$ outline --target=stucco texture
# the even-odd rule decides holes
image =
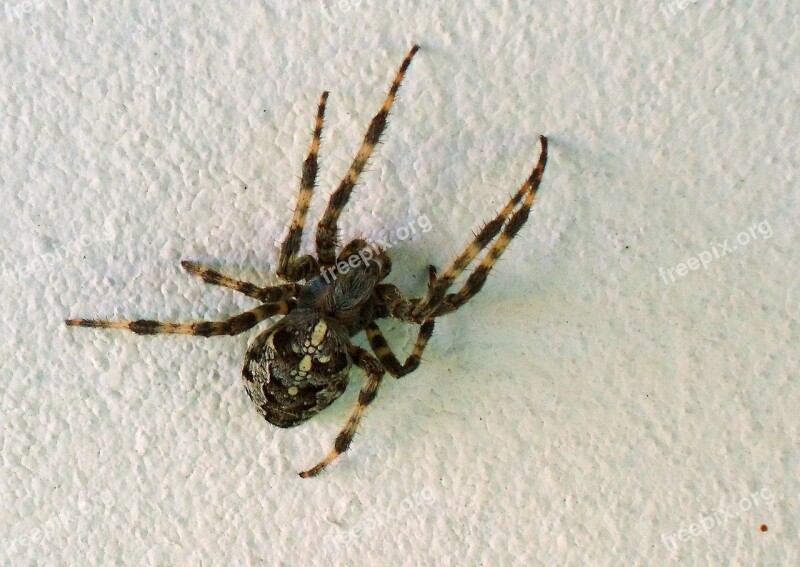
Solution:
[[[796,5],[780,1],[543,2],[329,0],[319,3],[236,0],[232,2],[7,0],[0,8],[0,244],[0,431],[0,565],[440,565],[444,566],[797,565],[800,530],[798,498],[798,345],[800,341],[797,146],[800,42]],[[182,271],[178,262],[189,259],[260,284],[274,283],[279,244],[288,226],[320,92],[330,90],[319,181],[310,214],[312,227],[345,170],[404,55],[415,41],[422,46],[405,79],[385,136],[341,219],[342,236],[371,238],[415,224],[419,228],[392,247],[393,282],[412,297],[425,292],[427,264],[445,267],[526,178],[539,155],[538,135],[550,138],[550,159],[532,216],[475,298],[459,312],[440,319],[420,369],[401,380],[386,378],[348,453],[316,479],[296,476],[326,454],[357,398],[364,376],[353,370],[350,388],[334,405],[297,429],[278,429],[261,420],[245,394],[240,374],[247,343],[268,324],[234,337],[143,336],[65,327],[67,317],[216,320],[255,306],[251,299],[204,283]],[[415,327],[391,321],[382,325],[396,351],[409,352]]]

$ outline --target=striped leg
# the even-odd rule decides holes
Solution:
[[[428,268],[428,284],[429,288],[435,284],[437,277],[437,268],[433,265],[429,265]]]
[[[390,318],[394,318],[402,321],[420,323],[412,317],[413,310],[419,302],[419,299],[406,299],[398,287],[392,284],[378,284],[375,288],[374,292],[375,304],[375,319]]]
[[[394,318],[404,321],[422,324],[423,319],[413,316],[414,311],[422,300],[417,298],[406,299],[398,287],[392,284],[378,284],[375,288],[375,319],[388,318]],[[436,266],[428,265],[428,284],[429,288],[435,283],[437,271]]]
[[[305,222],[317,176],[319,151],[326,103],[329,94],[326,90],[321,97],[318,108],[312,142],[307,156],[304,162],[298,199],[288,234],[282,243],[277,272],[280,277],[293,281],[297,281],[302,278],[297,277],[296,256],[299,250]]]
[[[307,255],[303,255],[296,260],[293,264],[293,275],[292,280],[297,281],[307,280],[321,274],[319,264],[313,256]]]
[[[396,97],[405,73],[408,68],[413,57],[419,49],[419,45],[414,45],[409,52],[402,64],[391,86],[388,94],[380,110],[373,118],[362,143],[349,169],[336,190],[331,196],[328,206],[318,225],[316,235],[316,246],[318,259],[323,266],[330,266],[335,262],[338,239],[338,218],[349,199],[350,195],[385,128],[389,112]]]
[[[179,334],[204,336],[235,335],[250,329],[260,322],[275,315],[288,313],[294,306],[294,300],[277,303],[264,304],[254,309],[219,322],[208,322],[204,321],[188,323],[161,322],[152,320],[116,321],[81,319],[71,319],[65,321],[68,326],[126,330],[142,335],[165,334]]]
[[[382,365],[394,378],[399,378],[413,372],[419,366],[422,354],[434,330],[434,320],[430,319],[423,322],[421,326],[412,352],[405,362],[401,364],[390,348],[385,338],[377,324],[373,322],[368,325],[366,331],[371,348]]]
[[[327,454],[323,460],[309,470],[299,473],[302,478],[314,477],[335,460],[348,449],[363,416],[365,409],[375,398],[385,372],[378,361],[366,351],[360,347],[352,346],[351,351],[352,361],[365,371],[367,380],[359,394],[357,403],[347,422],[335,440],[333,449]]]
[[[540,139],[542,147],[538,163],[529,177],[496,218],[485,225],[472,242],[430,287],[425,297],[414,310],[414,315],[422,318],[451,312],[464,303],[480,290],[491,268],[527,220],[532,205],[542,178],[547,159],[547,139],[542,135]],[[483,249],[487,247],[499,233],[500,237],[493,244],[480,264],[470,276],[462,289],[456,294],[445,295],[456,278],[461,274]],[[443,301],[448,301],[448,307],[443,306],[444,311],[437,311]],[[520,208],[511,216],[510,215],[522,200]]]
[[[391,271],[392,267],[392,263],[387,253],[370,245],[368,242],[362,239],[354,239],[345,246],[339,254],[336,260],[337,265],[341,262],[347,262],[355,256],[359,257],[358,262],[364,261],[366,263],[376,261],[380,265],[379,282],[387,277]]]
[[[181,266],[188,272],[201,278],[204,282],[228,288],[236,291],[265,303],[279,302],[297,296],[300,288],[299,284],[292,283],[275,286],[260,287],[248,282],[232,279],[214,270],[202,266],[194,262],[182,261]]]
[[[362,239],[354,239],[348,243],[345,247],[343,247],[337,258],[336,262],[346,262],[353,256],[357,256],[359,252],[365,249],[373,250],[366,241]]]

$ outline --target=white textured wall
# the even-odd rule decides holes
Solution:
[[[798,268],[798,31],[796,6],[787,1],[541,2],[329,0],[319,5],[249,0],[222,3],[7,0],[0,8],[0,165],[2,268],[0,559],[6,565],[708,565],[798,565],[798,347],[800,332]],[[240,380],[241,359],[252,333],[232,338],[144,337],[63,327],[64,317],[220,318],[253,305],[246,298],[204,285],[179,270],[181,258],[209,262],[230,274],[267,283],[288,220],[319,94],[331,90],[315,216],[344,171],[399,62],[415,40],[423,46],[408,75],[383,144],[341,221],[345,235],[372,236],[426,214],[433,228],[394,248],[395,281],[411,294],[423,290],[426,263],[445,264],[527,175],[538,154],[537,134],[551,136],[551,156],[535,213],[477,298],[459,313],[441,320],[422,367],[403,381],[387,379],[348,455],[318,479],[301,480],[294,474],[323,456],[349,412],[363,379],[357,371],[345,396],[315,420],[289,431],[265,424],[250,406]],[[390,342],[407,350],[413,329],[387,325]]]

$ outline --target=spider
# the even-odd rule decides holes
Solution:
[[[316,231],[316,256],[298,254],[317,174],[319,150],[328,91],[322,93],[318,106],[312,141],[304,163],[294,215],[281,247],[276,273],[285,283],[264,287],[231,278],[188,260],[180,263],[184,269],[207,283],[232,289],[260,301],[260,306],[222,321],[181,323],[146,320],[121,321],[70,319],[65,322],[70,326],[126,330],[142,335],[169,333],[205,336],[237,335],[276,315],[284,316],[257,336],[247,349],[242,372],[246,392],[260,414],[270,423],[285,429],[303,423],[333,403],[346,389],[351,368],[355,365],[364,371],[366,378],[353,411],[324,459],[299,475],[304,478],[316,476],[348,449],[368,405],[373,402],[386,372],[398,379],[416,370],[433,331],[436,318],[456,311],[481,290],[491,269],[526,222],[542,178],[547,158],[547,138],[540,136],[541,150],[538,162],[527,179],[494,219],[486,223],[463,252],[439,275],[433,266],[428,266],[428,284],[424,298],[406,298],[395,285],[383,283],[393,266],[386,251],[370,246],[364,239],[355,239],[338,249],[338,219],[387,124],[387,118],[406,72],[420,46],[414,45],[403,61],[377,114],[373,117],[359,149],[342,181],[332,195]],[[411,354],[401,363],[388,345],[376,321],[389,317],[420,326]],[[474,262],[481,251],[488,250],[458,291],[450,291],[458,277]],[[352,343],[350,338],[364,330],[372,353]]]

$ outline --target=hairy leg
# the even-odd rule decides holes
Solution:
[[[419,366],[422,354],[434,330],[434,319],[429,319],[422,323],[411,354],[404,363],[400,363],[388,344],[381,330],[375,322],[370,323],[365,330],[371,347],[376,356],[385,369],[394,377],[399,378],[413,372]]]
[[[318,159],[326,102],[329,94],[326,90],[322,95],[318,107],[313,136],[309,152],[303,164],[303,170],[297,203],[288,233],[282,244],[277,272],[280,277],[293,281],[297,281],[302,278],[297,277],[298,268],[295,264],[301,241],[303,231],[318,171]]]
[[[508,246],[509,242],[519,231],[527,220],[542,178],[547,159],[547,139],[541,135],[541,151],[538,163],[521,187],[495,219],[486,224],[471,243],[441,275],[436,278],[425,297],[414,309],[413,316],[425,318],[451,312],[465,303],[480,290],[490,270]],[[460,291],[456,294],[446,295],[456,278],[462,273],[484,248],[490,244],[499,233],[500,236],[489,249],[486,255]],[[521,200],[521,206],[511,215]]]
[[[69,326],[125,330],[142,335],[167,334],[179,334],[205,336],[235,335],[250,329],[260,322],[275,315],[288,313],[294,306],[294,299],[277,303],[264,304],[254,309],[221,321],[205,321],[186,323],[165,322],[150,320],[116,321],[84,319],[69,319],[64,322]]]
[[[279,302],[297,296],[300,286],[295,283],[261,287],[251,283],[230,278],[216,271],[193,262],[182,261],[181,266],[188,272],[201,278],[204,282],[228,288],[236,291],[265,303]]]
[[[351,353],[353,362],[365,371],[367,379],[359,395],[356,405],[347,422],[335,440],[333,449],[317,465],[303,472],[299,473],[302,478],[314,477],[335,460],[348,449],[350,445],[367,407],[375,398],[384,374],[384,370],[376,359],[361,347],[351,346]]]
[[[348,170],[337,189],[332,194],[329,203],[323,216],[318,225],[316,235],[316,246],[318,259],[323,266],[331,266],[335,261],[338,242],[338,219],[349,199],[351,193],[381,136],[386,126],[388,114],[395,100],[402,81],[414,55],[419,49],[419,45],[414,45],[401,65],[380,110],[373,118],[357,153]]]

